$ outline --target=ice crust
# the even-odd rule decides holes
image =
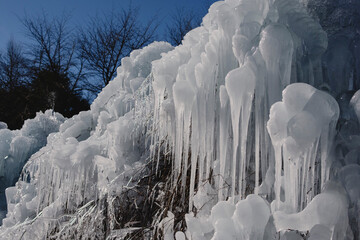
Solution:
[[[333,43],[329,49],[327,34],[305,7],[310,2],[293,0],[227,0],[213,3],[201,26],[189,32],[181,44],[175,48],[166,43],[156,42],[124,58],[115,77],[93,103],[90,110],[65,121],[57,133],[49,135],[47,145],[31,157],[15,187],[6,189],[8,212],[0,231],[7,238],[19,237],[41,239],[55,228],[60,229],[57,237],[67,237],[71,228],[83,227],[87,213],[96,216],[90,221],[94,226],[100,215],[94,211],[97,199],[114,199],[123,189],[127,189],[132,176],[150,159],[155,161],[155,171],[160,171],[164,154],[171,157],[171,184],[183,194],[178,200],[188,207],[185,217],[187,228],[185,232],[175,230],[175,209],[170,209],[157,224],[166,239],[279,239],[343,239],[359,238],[359,226],[360,134],[359,130],[360,112],[360,93],[346,92],[337,100],[330,94],[338,91],[331,77],[323,76],[323,61],[329,66],[335,65],[334,58],[328,56],[342,52]],[[13,139],[19,144],[24,144],[22,138],[15,139],[10,131],[2,128],[2,139]],[[0,144],[0,157],[5,157],[10,145]],[[83,237],[94,238],[96,229],[88,229]],[[116,236],[115,223],[110,223],[110,236]],[[338,65],[338,72],[347,70],[345,65]],[[66,212],[76,212],[72,216]]]

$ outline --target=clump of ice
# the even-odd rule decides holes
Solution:
[[[310,230],[310,237],[313,232],[313,238],[318,234],[325,235],[325,236],[329,234],[329,229],[331,232],[331,239],[344,239],[345,236],[348,229],[348,217],[347,213],[348,203],[344,189],[336,183],[328,182],[324,187],[323,192],[314,197],[314,199],[308,204],[304,210],[298,213],[288,214],[280,211],[273,213],[275,225],[278,231],[289,229],[294,229],[305,232]]]
[[[43,113],[41,112],[37,113],[35,118],[33,119],[26,120],[22,128],[18,130],[11,131],[7,129],[6,124],[0,124],[3,128],[2,130],[0,126],[0,206],[1,212],[6,213],[5,189],[8,187],[13,186],[18,179],[22,169],[31,155],[37,151],[47,143],[47,139],[50,134],[59,130],[59,126],[64,122],[65,118],[59,113],[55,113],[51,110],[48,110]]]
[[[265,228],[268,222],[270,215],[270,207],[268,203],[263,199],[257,195],[248,195],[245,200],[241,200],[236,204],[236,208],[232,217],[235,226],[235,230],[238,236],[243,236],[243,239],[250,239],[259,240],[263,239]]]
[[[187,226],[186,234],[187,238],[194,239],[204,240],[207,239],[212,236],[214,230],[208,217],[209,216],[204,216],[200,217],[194,216],[194,212],[191,212],[187,214],[186,213],[185,218]]]
[[[331,164],[331,157],[330,153],[332,145],[336,132],[335,128],[339,115],[339,108],[335,100],[328,94],[320,91],[309,85],[304,83],[296,83],[288,86],[283,92],[283,100],[274,104],[270,110],[270,117],[267,126],[275,151],[275,190],[276,198],[275,209],[281,208],[280,204],[281,194],[281,188],[285,192],[284,201],[287,211],[294,212],[300,210],[317,194],[319,190],[329,178],[329,172]],[[316,186],[316,182],[320,182],[320,186]],[[284,178],[283,185],[281,181],[282,176]]]
[[[162,220],[158,225],[159,228],[162,229],[163,235],[163,239],[166,240],[172,240],[174,239],[173,235],[174,221],[174,215],[172,212],[168,211],[167,214],[168,215],[164,218]]]
[[[229,239],[229,240],[234,239],[262,240],[263,238],[266,226],[270,217],[270,207],[267,201],[257,195],[250,195],[245,199],[234,203],[230,200],[226,201],[220,201],[213,206],[210,213],[207,218],[205,216],[194,218],[190,213],[186,217],[186,222],[188,226],[188,229],[186,233],[188,238],[193,239],[206,239],[205,236],[212,236],[212,240]]]

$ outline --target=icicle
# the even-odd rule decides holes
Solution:
[[[219,92],[221,108],[220,109],[220,129],[219,133],[220,133],[219,139],[220,151],[219,155],[220,159],[220,168],[219,187],[218,198],[221,202],[224,198],[224,179],[226,179],[227,175],[225,174],[225,170],[227,166],[227,160],[228,156],[227,155],[229,139],[228,133],[229,134],[229,109],[228,105],[229,103],[229,97],[227,93],[226,89],[224,85],[220,86],[220,94]]]
[[[191,111],[195,96],[195,93],[191,86],[188,82],[184,81],[176,81],[173,87],[174,103],[176,111],[176,136],[175,159],[175,170],[174,168],[175,176],[175,180],[182,171],[182,176],[183,186],[185,186],[186,173],[188,162],[188,155],[189,143],[190,131]]]
[[[197,105],[195,103],[193,106],[192,120],[192,124],[191,145],[191,170],[189,192],[189,211],[192,211],[193,205],[194,190],[195,186],[196,172],[197,166],[199,162],[198,160],[199,152],[199,138],[200,140],[199,131],[196,129],[199,129],[199,121]]]
[[[231,115],[233,131],[233,150],[232,173],[232,196],[235,197],[236,175],[236,166],[240,167],[239,168],[239,194],[243,193],[242,192],[242,182],[244,178],[246,151],[246,140],[244,140],[247,136],[247,131],[253,96],[255,88],[256,80],[255,76],[250,67],[246,65],[237,69],[233,70],[226,76],[225,85],[229,96],[231,111]],[[237,164],[237,151],[239,144],[239,139],[241,144],[240,149],[240,158],[238,166]],[[239,123],[241,128],[239,130]]]
[[[259,49],[263,57],[266,64],[268,78],[267,76],[266,82],[267,80],[268,103],[271,105],[277,101],[281,100],[281,91],[290,83],[291,63],[293,51],[293,42],[292,37],[290,33],[285,26],[278,24],[271,24],[264,29],[261,34],[261,39],[259,45]]]

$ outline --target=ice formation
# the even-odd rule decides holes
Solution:
[[[187,33],[181,45],[175,48],[166,43],[156,42],[124,58],[115,78],[99,95],[88,112],[83,112],[61,124],[58,133],[50,135],[47,145],[31,157],[15,187],[6,189],[8,212],[0,231],[7,238],[19,237],[41,239],[49,234],[53,238],[117,238],[136,230],[132,217],[123,227],[118,221],[127,211],[121,211],[121,193],[134,190],[133,180],[149,163],[158,177],[167,170],[166,164],[170,165],[170,179],[155,184],[158,195],[149,197],[164,210],[158,215],[153,216],[153,226],[162,230],[162,237],[166,239],[322,239],[359,239],[360,130],[360,92],[353,94],[359,79],[357,72],[359,60],[339,41],[335,41],[340,35],[341,28],[331,31],[319,24],[324,22],[322,14],[318,22],[314,17],[319,0],[227,0],[213,3],[201,26]],[[133,194],[134,204],[138,209],[144,196]],[[337,64],[337,55],[346,60],[351,59],[352,65]],[[183,217],[186,227],[179,227],[179,215]],[[166,200],[166,192],[171,192],[172,198]],[[332,95],[340,92],[340,96],[335,99]],[[357,41],[355,32],[351,37]],[[147,188],[146,193],[155,192]]]
[[[72,227],[74,219],[65,214],[75,210],[78,214],[88,213],[89,209],[94,211],[94,204],[96,199],[103,198],[110,194],[116,194],[119,190],[118,185],[125,185],[142,165],[138,162],[143,162],[146,157],[143,153],[148,136],[144,129],[150,128],[152,101],[150,95],[151,91],[150,84],[152,80],[150,73],[152,61],[161,57],[161,53],[173,49],[168,43],[156,42],[142,50],[133,51],[130,56],[122,60],[122,67],[118,69],[118,76],[100,94],[91,106],[91,110],[83,112],[64,122],[60,127],[58,132],[49,136],[47,145],[32,156],[23,170],[22,177],[15,186],[6,189],[7,204],[9,210],[2,226],[2,235],[6,238],[22,236],[26,239],[40,239],[53,227],[60,227],[61,232],[53,237],[58,238]],[[57,218],[65,220],[66,224],[58,226]],[[87,236],[96,237],[90,230]],[[136,88],[133,79],[137,81]]]
[[[47,110],[45,113],[39,112],[34,119],[26,120],[23,126],[20,130],[10,131],[5,123],[0,122],[0,180],[0,206],[1,214],[0,219],[4,218],[6,213],[6,208],[5,189],[14,185],[19,178],[22,169],[32,154],[36,152],[47,143],[47,139],[51,133],[59,131],[59,127],[65,120],[61,114],[55,113],[51,110]]]
[[[285,204],[289,212],[295,212],[303,209],[320,190],[329,178],[329,172],[332,159],[330,152],[335,134],[335,129],[339,114],[339,108],[337,102],[328,94],[318,90],[311,86],[304,83],[294,83],[284,89],[282,102],[278,102],[273,105],[270,110],[270,117],[267,126],[275,151],[275,192],[276,204],[275,208],[279,208],[281,191],[283,189],[285,196]]]
[[[345,238],[348,225],[348,220],[347,213],[348,203],[344,189],[331,182],[328,182],[322,193],[315,196],[313,200],[308,204],[304,210],[298,213],[288,214],[281,212],[275,212],[273,216],[276,228],[281,231],[281,230],[294,229],[305,232],[310,230],[317,226],[323,226],[325,230],[330,228],[331,234],[331,239],[343,239]]]

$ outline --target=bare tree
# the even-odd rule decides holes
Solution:
[[[12,129],[19,128],[22,124],[27,115],[23,111],[27,103],[29,79],[28,74],[28,62],[23,53],[21,46],[12,39],[8,43],[6,48],[0,56],[0,121],[6,122],[9,128]]]
[[[7,44],[6,52],[0,55],[0,87],[8,91],[9,91],[17,87],[26,83],[28,79],[27,78],[27,60],[24,56],[21,46],[12,39]]]
[[[113,78],[117,68],[121,63],[122,58],[129,55],[132,50],[140,48],[153,41],[157,27],[154,19],[150,20],[147,24],[143,25],[138,19],[139,11],[131,7],[127,10],[123,9],[119,12],[113,12],[108,15],[104,15],[100,17],[91,18],[89,25],[80,31],[79,39],[80,47],[80,54],[84,60],[84,67],[91,75],[84,88],[89,91],[96,94]]]
[[[75,29],[71,29],[68,21],[70,15],[63,14],[59,17],[50,18],[44,13],[37,17],[30,17],[26,16],[22,21],[25,27],[29,42],[28,47],[29,51],[31,83],[29,85],[29,91],[28,98],[30,103],[25,108],[31,115],[40,110],[44,110],[51,108],[69,118],[80,111],[88,109],[89,105],[83,98],[80,81],[84,79],[83,62],[77,52],[77,37],[74,31]]]
[[[55,73],[67,75],[70,79],[72,84],[71,88],[73,91],[77,89],[79,81],[84,77],[83,70],[83,62],[76,54],[76,44],[77,44],[75,35],[68,25],[69,16],[65,14],[58,18],[53,18],[51,19],[44,13],[35,19],[27,16],[22,20],[24,26],[25,26],[27,35],[31,41],[29,48],[31,50],[30,54],[32,62],[33,71],[37,72],[46,70]]]
[[[194,11],[183,8],[177,8],[177,10],[172,14],[171,18],[171,22],[167,25],[166,30],[166,37],[167,41],[176,46],[177,45],[181,44],[182,41],[187,32],[188,32],[194,28],[200,26],[201,20],[200,16],[194,12]]]

